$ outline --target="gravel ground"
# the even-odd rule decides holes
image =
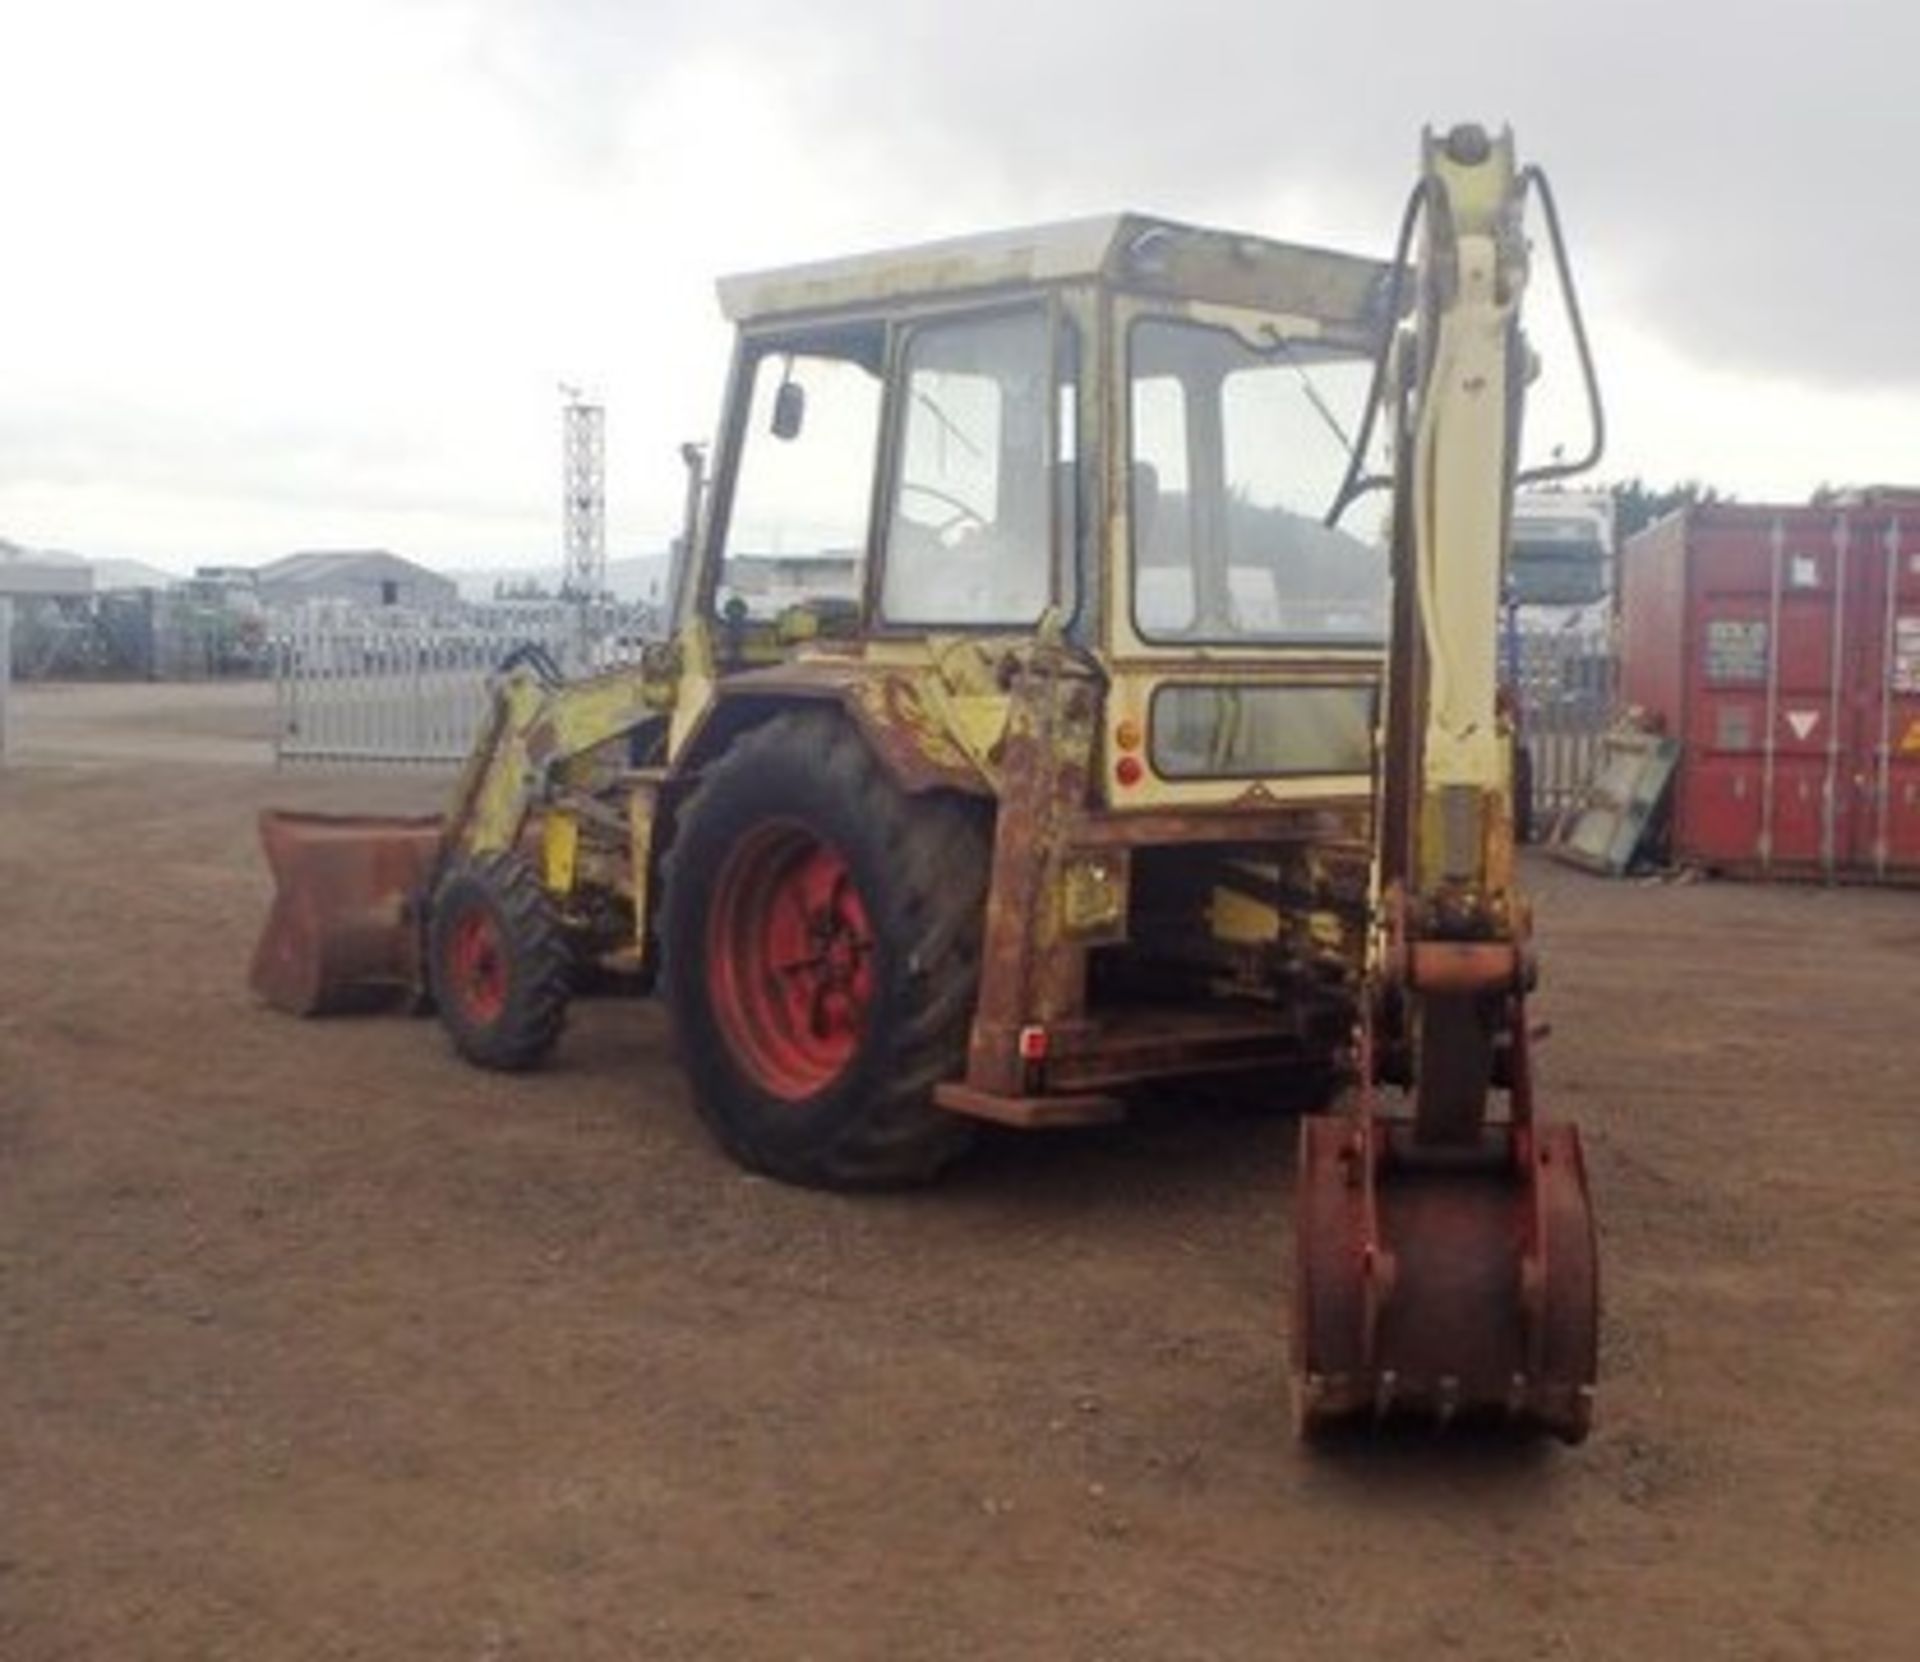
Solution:
[[[1399,1436],[1314,1455],[1290,1440],[1282,1370],[1294,1126],[1279,1116],[1170,1112],[1102,1131],[993,1139],[945,1184],[920,1195],[838,1200],[742,1176],[694,1123],[651,1003],[583,1005],[553,1069],[517,1080],[467,1070],[430,1024],[390,1018],[301,1024],[253,1006],[242,981],[268,892],[251,822],[262,804],[400,810],[433,805],[432,779],[274,772],[261,762],[271,717],[259,689],[27,689],[0,800],[0,1658],[1287,1658],[1905,1658],[1920,1654],[1920,1432],[1910,1384],[1920,1368],[1920,1135],[1915,1131],[1920,895],[1862,890],[1609,884],[1542,863],[1533,869],[1546,967],[1544,1101],[1584,1127],[1605,1245],[1606,1336],[1599,1430],[1581,1450]]]

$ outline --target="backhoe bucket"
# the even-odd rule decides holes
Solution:
[[[423,991],[420,945],[421,899],[432,875],[441,836],[441,820],[288,813],[266,810],[260,817],[260,837],[277,886],[273,904],[252,961],[250,982],[257,995],[273,1006],[301,1016],[417,1005]]]
[[[1437,1421],[1497,1421],[1578,1443],[1589,1430],[1597,1360],[1598,1288],[1594,1234],[1580,1139],[1571,1125],[1489,1123],[1474,1144],[1417,1145],[1410,1122],[1317,1115],[1301,1123],[1293,1357],[1297,1413],[1304,1432],[1344,1420],[1424,1417]]]

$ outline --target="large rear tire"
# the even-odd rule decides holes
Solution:
[[[789,1182],[833,1189],[926,1181],[966,1148],[973,1128],[933,1104],[933,1087],[962,1073],[979,975],[979,949],[990,855],[982,818],[954,798],[908,796],[890,781],[860,738],[835,716],[807,711],[777,718],[741,738],[712,766],[679,817],[665,869],[661,923],[662,981],[696,1108],[718,1141],[739,1163]]]
[[[460,1053],[477,1065],[501,1071],[523,1071],[544,1062],[560,1038],[572,982],[572,957],[558,914],[530,862],[515,852],[463,857],[452,864],[437,887],[431,904],[427,946],[428,982],[440,1020]]]

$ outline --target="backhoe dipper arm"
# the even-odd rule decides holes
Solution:
[[[1525,356],[1517,319],[1528,270],[1511,136],[1464,127],[1423,138],[1424,231],[1413,325],[1398,341],[1408,393],[1398,425],[1394,561],[1396,610],[1382,751],[1383,828],[1376,878],[1375,983],[1405,1017],[1401,1041],[1414,1090],[1415,1120],[1423,1140],[1469,1140],[1481,1124],[1507,992],[1518,990],[1523,970],[1526,909],[1514,886],[1512,727],[1500,701],[1499,621]]]
[[[1578,1442],[1590,1424],[1597,1355],[1598,1265],[1581,1146],[1576,1129],[1534,1118],[1527,1048],[1528,912],[1514,880],[1513,729],[1500,703],[1499,653],[1502,577],[1528,355],[1516,322],[1528,268],[1519,215],[1528,176],[1516,171],[1511,138],[1467,126],[1425,137],[1417,208],[1423,226],[1414,309],[1381,378],[1394,423],[1393,616],[1382,741],[1367,995],[1361,1016],[1359,1081],[1345,1112],[1303,1120],[1299,1160],[1293,1362],[1297,1416],[1305,1432],[1355,1417],[1492,1418]],[[1384,1086],[1406,1086],[1409,1111],[1391,1112]],[[1488,1112],[1497,1089],[1507,1096],[1504,1117]]]

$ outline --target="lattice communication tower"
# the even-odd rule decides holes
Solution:
[[[564,595],[577,601],[600,598],[606,590],[604,405],[586,401],[579,389],[563,385],[563,516],[565,543]]]

